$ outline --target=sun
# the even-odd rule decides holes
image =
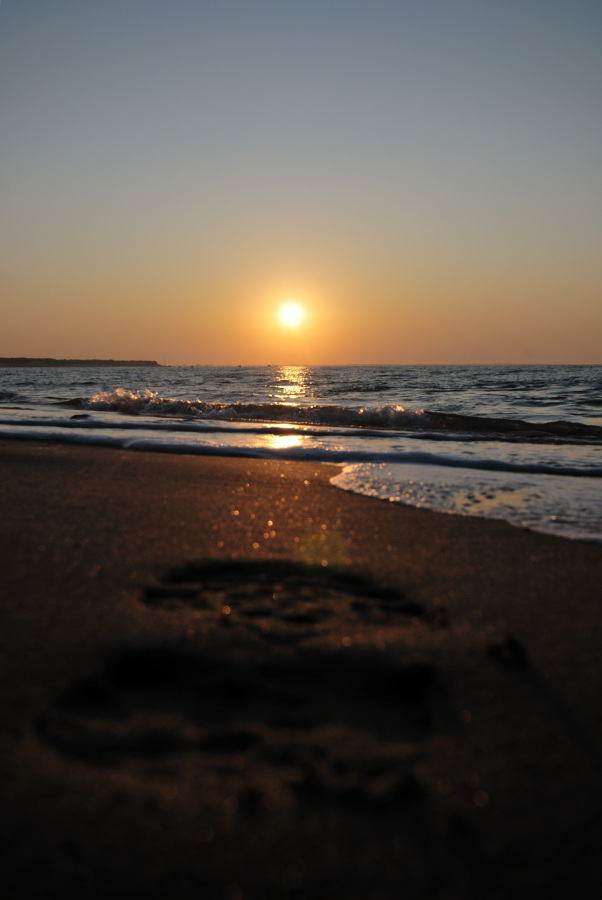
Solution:
[[[294,301],[286,301],[280,308],[278,314],[281,323],[287,327],[294,328],[300,325],[305,315],[303,307],[298,303]]]

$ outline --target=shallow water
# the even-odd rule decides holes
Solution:
[[[197,367],[0,369],[0,436],[113,445],[129,449],[316,460],[345,464],[346,469],[332,480],[339,487],[393,501],[459,514],[501,518],[513,524],[569,537],[602,542],[602,366],[482,366],[456,367],[352,366],[348,367]]]

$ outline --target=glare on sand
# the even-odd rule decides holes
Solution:
[[[282,324],[288,327],[296,327],[300,324],[304,317],[304,311],[301,305],[294,301],[288,301],[280,307],[278,314],[280,320]]]

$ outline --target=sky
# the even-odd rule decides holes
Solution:
[[[0,356],[149,359],[169,364],[348,364],[602,363],[602,3],[590,0],[244,0],[0,0]],[[305,314],[297,325],[283,323],[277,312],[285,301],[297,301]]]

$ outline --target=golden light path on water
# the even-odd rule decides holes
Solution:
[[[275,381],[277,392],[273,398],[279,401],[291,403],[306,395],[309,378],[309,369],[304,366],[280,366],[277,371],[277,375]]]
[[[280,366],[277,371],[276,382],[277,392],[273,398],[287,405],[295,405],[295,401],[305,396],[308,382],[308,368],[303,366]],[[294,434],[287,433],[282,435],[269,435],[268,440],[268,446],[275,449],[288,449],[303,446],[304,442],[302,433]]]
[[[268,436],[268,447],[275,449],[289,449],[295,447],[299,447],[303,445],[303,439],[301,435],[292,435],[288,434],[283,436],[273,435]]]

